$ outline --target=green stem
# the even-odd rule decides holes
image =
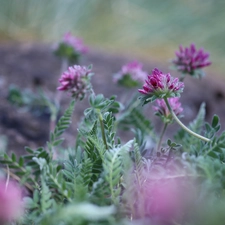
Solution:
[[[49,176],[53,182],[57,187],[57,191],[58,189],[64,197],[70,202],[72,202],[72,200],[68,195],[67,191],[63,189],[62,184],[60,184],[56,178],[51,174],[49,174]]]
[[[10,175],[9,176],[10,173],[8,165],[6,165],[7,167],[7,177],[5,187],[5,192],[7,190],[8,186],[9,183]]]
[[[159,151],[162,141],[164,135],[167,127],[168,125],[168,123],[165,123],[161,134],[159,140],[157,148],[157,151]]]
[[[8,175],[9,176],[13,178],[13,179],[19,182],[21,181],[21,178],[16,175],[9,170],[9,171],[5,169],[4,169],[6,173],[7,171]],[[29,189],[31,193],[32,191],[33,193],[34,189],[29,183],[24,183],[23,185],[28,189]],[[38,183],[36,182],[31,178],[30,178],[33,183],[35,184],[36,188],[39,187]],[[22,168],[21,169],[23,172]]]
[[[207,138],[196,133],[192,131],[182,123],[173,111],[169,103],[167,98],[165,97],[164,99],[167,106],[169,110],[173,117],[176,121],[185,131],[194,136],[204,141],[208,142],[211,140]]]
[[[121,115],[119,116],[121,117],[117,118],[116,122],[119,123],[121,121],[130,114],[133,110],[139,106],[140,102],[137,98],[129,107],[127,111]]]
[[[206,156],[207,155],[214,150],[217,146],[216,144],[215,146],[211,148],[207,151],[205,153],[203,156]]]
[[[185,78],[186,75],[184,74],[182,74],[179,80],[179,81],[183,82]]]
[[[115,127],[117,128],[119,123],[122,121],[131,114],[133,110],[137,108],[140,104],[140,101],[137,97],[137,99],[133,101],[131,105],[130,104],[128,108],[127,106],[127,110],[120,115],[119,116],[116,120],[115,123]],[[142,122],[141,120],[139,124],[146,132],[146,133],[150,135],[153,140],[156,140],[156,136],[155,135],[150,128],[148,129],[147,130],[145,126],[144,129],[142,125],[144,123],[140,123]]]
[[[99,119],[101,130],[103,142],[104,142],[106,149],[108,149],[108,147],[106,139],[105,131],[104,127],[103,118],[100,110],[98,110]]]
[[[55,97],[55,102],[58,107],[58,109],[52,104],[50,104],[48,105],[50,109],[51,114],[50,123],[50,131],[53,131],[56,125],[56,120],[60,106],[61,99],[62,97],[62,93],[61,91],[57,91]],[[65,70],[66,72],[66,70],[69,65],[68,59],[67,58],[63,58],[62,60],[60,72],[60,76]]]

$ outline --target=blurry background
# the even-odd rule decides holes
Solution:
[[[104,85],[108,82],[112,83],[112,74],[118,71],[128,59],[136,59],[144,63],[144,70],[149,71],[155,67],[168,69],[170,59],[174,58],[174,53],[180,44],[187,46],[194,42],[198,49],[202,47],[211,54],[210,59],[214,64],[205,69],[207,76],[203,80],[185,79],[185,93],[182,97],[182,101],[185,102],[185,123],[192,120],[195,116],[202,102],[206,102],[207,110],[206,120],[210,121],[214,112],[220,116],[223,129],[225,129],[225,42],[225,0],[115,0],[0,0],[0,138],[3,133],[8,141],[8,149],[24,150],[24,146],[44,146],[49,135],[48,131],[49,125],[45,119],[49,117],[36,117],[28,111],[24,112],[16,109],[7,100],[9,84],[16,84],[21,88],[29,88],[35,91],[40,84],[49,96],[54,95],[55,89],[58,84],[57,80],[53,81],[54,76],[58,78],[60,71],[60,61],[52,55],[50,47],[61,40],[64,33],[71,31],[73,35],[83,38],[85,44],[90,46],[91,50],[87,56],[83,57],[84,66],[93,63],[95,72],[99,79],[93,79],[93,85],[99,93],[103,93],[108,97],[115,93],[125,99],[130,94],[124,88],[113,85]],[[68,143],[74,143],[74,134],[77,130],[77,126],[73,126],[67,134]],[[74,115],[75,125],[86,106],[82,102]],[[161,120],[153,120],[160,130]],[[63,103],[66,107],[69,99],[65,98]],[[28,45],[20,45],[16,43],[28,43]],[[216,75],[222,75],[221,79]]]
[[[127,55],[150,60],[163,61],[165,62],[174,57],[174,52],[180,44],[187,46],[192,42],[196,43],[197,48],[204,47],[206,51],[210,52],[213,64],[209,69],[224,75],[225,63],[225,27],[224,23],[225,19],[225,0],[190,0],[186,1],[172,0],[63,0],[0,0],[0,40],[3,44],[6,41],[33,42],[45,42],[50,43],[59,41],[65,32],[70,31],[76,36],[82,37],[87,45],[113,53]]]

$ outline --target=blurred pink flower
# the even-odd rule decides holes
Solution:
[[[175,220],[178,219],[181,213],[182,207],[182,199],[180,198],[181,192],[179,185],[175,180],[171,180],[165,181],[161,180],[161,181],[153,183],[149,188],[150,189],[146,190],[145,196],[150,202],[149,212],[148,213],[153,217],[157,217],[161,220],[167,221],[175,219]]]
[[[114,82],[117,82],[122,79],[125,75],[129,75],[132,80],[139,82],[144,82],[147,77],[147,72],[143,71],[142,68],[143,65],[140,63],[136,61],[132,61],[122,66],[121,71],[118,72],[114,77]]]
[[[89,87],[88,76],[90,73],[90,69],[78,65],[74,65],[74,66],[68,68],[68,70],[64,72],[59,80],[61,86],[57,88],[57,90],[62,91],[66,91],[70,92],[75,99],[77,99],[81,100],[84,98],[85,94]]]
[[[147,175],[145,182],[142,188],[142,198],[143,200],[138,203],[144,205],[144,214],[156,221],[170,224],[172,222],[177,222],[181,220],[185,213],[188,213],[193,203],[195,196],[194,198],[196,192],[196,188],[193,181],[185,176],[185,174],[179,174],[171,172],[171,174],[158,174],[153,172],[151,175]]]
[[[169,74],[164,74],[156,68],[152,71],[152,74],[148,75],[147,80],[146,79],[144,86],[143,84],[143,89],[139,89],[140,94],[149,95],[149,97],[155,96],[157,98],[161,98],[168,97],[166,98],[172,97],[179,96],[179,93],[183,91],[184,85],[184,83],[183,82],[179,82],[179,79],[178,78],[174,78],[168,73]]]
[[[194,75],[196,70],[200,69],[207,66],[211,65],[211,63],[208,58],[209,58],[209,53],[205,52],[203,48],[197,50],[194,44],[191,44],[190,47],[187,47],[185,48],[181,45],[180,44],[179,51],[175,52],[176,56],[176,58],[172,61],[175,66],[176,66],[177,70],[185,74],[187,74]]]
[[[23,211],[22,196],[22,192],[20,188],[14,183],[13,182],[9,182],[6,188],[6,184],[5,181],[1,180],[0,181],[0,222],[4,222],[13,220],[19,218]]]
[[[168,123],[168,121],[172,121],[173,117],[170,112],[164,100],[165,99],[157,99],[156,102],[157,105],[153,106],[154,112],[155,110],[156,115],[160,116],[163,120],[165,119]],[[179,97],[174,97],[172,98],[168,98],[169,103],[174,113],[178,116],[180,115],[180,114],[183,110],[182,106],[181,108],[181,103],[179,101]]]
[[[68,32],[64,35],[63,39],[63,43],[72,47],[73,47],[74,51],[78,53],[86,53],[88,50],[87,45],[86,47],[83,43],[83,40],[74,36],[69,32]]]

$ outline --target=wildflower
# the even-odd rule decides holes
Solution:
[[[146,203],[149,207],[147,207],[148,211],[146,213],[150,215],[154,219],[163,224],[170,224],[171,221],[180,221],[184,213],[186,213],[191,205],[194,199],[193,200],[192,194],[194,194],[194,188],[191,183],[191,181],[187,180],[182,182],[179,180],[173,179],[169,179],[169,175],[157,181],[151,180],[148,177],[147,184],[144,190],[144,196]]]
[[[179,51],[175,52],[177,58],[172,61],[178,71],[182,72],[184,74],[190,74],[191,76],[200,77],[204,74],[203,73],[201,70],[203,68],[210,65],[211,63],[208,58],[209,58],[209,53],[205,52],[203,48],[197,50],[194,44],[191,44],[189,48],[188,47],[184,48],[182,45],[179,47]]]
[[[82,39],[78,38],[74,36],[69,32],[64,35],[63,40],[59,43],[54,52],[56,55],[60,57],[68,60],[68,62],[73,63],[78,63],[80,56],[88,51],[88,49],[83,43]]]
[[[90,73],[91,69],[89,68],[83,67],[78,65],[74,65],[74,66],[68,68],[68,70],[64,72],[59,80],[59,81],[61,84],[61,86],[56,89],[60,91],[65,91],[70,92],[75,99],[77,99],[81,100],[84,98],[85,94],[90,88],[90,77],[92,74]]]
[[[144,84],[142,89],[137,90],[142,94],[147,96],[141,98],[143,102],[143,104],[145,104],[158,98],[162,98],[179,97],[181,92],[182,92],[184,87],[184,83],[183,82],[179,82],[179,78],[174,78],[168,73],[169,74],[164,74],[156,68],[152,71],[152,74],[148,75],[147,79]]]
[[[165,123],[169,123],[173,121],[173,117],[170,112],[166,104],[164,99],[157,99],[156,101],[157,105],[153,107],[156,113],[155,114],[161,118]],[[183,110],[182,106],[181,108],[181,102],[180,104],[179,99],[178,97],[174,97],[172,98],[168,98],[168,102],[169,102],[171,108],[177,117],[178,117]]]
[[[196,191],[196,187],[194,184],[192,179],[186,179],[187,173],[185,170],[178,166],[175,161],[171,158],[166,167],[161,161],[159,169],[158,164],[159,163],[151,165],[151,168],[145,169],[139,171],[139,175],[144,181],[143,183],[135,182],[137,178],[132,173],[127,180],[127,185],[132,185],[132,186],[136,192],[136,197],[132,199],[135,203],[135,207],[133,213],[134,218],[136,218],[144,215],[147,218],[151,218],[151,222],[154,224],[173,224],[174,221],[179,221],[187,213],[194,202],[195,198],[194,198]],[[127,192],[127,198],[131,197],[130,196],[130,192]],[[161,156],[159,160],[162,160]],[[173,167],[175,163],[176,167]],[[172,167],[168,165],[173,165]],[[185,179],[180,179],[182,177]],[[179,167],[179,170],[176,169]]]
[[[147,72],[143,71],[142,68],[142,64],[136,61],[132,61],[122,66],[121,71],[118,72],[114,77],[114,82],[118,82],[121,85],[128,87],[134,87],[138,85],[140,84],[138,83],[144,82],[144,81],[147,76]]]
[[[0,181],[0,224],[2,221],[2,223],[16,219],[21,215],[23,206],[22,203],[22,192],[18,186],[15,183],[11,182],[10,182],[6,185],[5,181],[1,180]]]
[[[83,40],[74,36],[69,32],[68,32],[64,35],[63,39],[63,43],[66,45],[71,46],[74,50],[76,52],[80,54],[83,54],[87,52],[88,50],[88,48],[83,44]]]

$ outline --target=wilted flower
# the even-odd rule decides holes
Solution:
[[[184,83],[183,82],[179,82],[179,78],[174,78],[168,73],[169,74],[164,74],[156,68],[152,71],[152,74],[148,75],[147,79],[144,84],[142,89],[137,90],[142,94],[146,95],[143,99],[145,104],[150,101],[153,101],[158,98],[162,98],[167,97],[165,98],[175,97],[179,97],[181,92],[182,92],[184,87]]]
[[[22,197],[22,192],[18,186],[15,183],[11,182],[10,182],[6,185],[5,181],[1,180],[0,181],[0,223],[10,221],[18,218],[21,214],[23,210]]]
[[[114,82],[117,82],[122,85],[128,87],[134,87],[138,85],[145,80],[147,76],[147,72],[143,71],[142,68],[142,64],[136,61],[132,61],[122,66],[121,71],[118,72],[114,77]]]
[[[90,87],[90,83],[91,69],[89,68],[83,67],[78,65],[74,65],[74,66],[68,68],[68,70],[64,72],[59,80],[59,81],[61,84],[61,86],[57,88],[57,89],[61,91],[65,91],[70,92],[75,99],[77,99],[82,100],[84,97],[86,92],[88,91]]]
[[[157,105],[153,106],[154,110],[155,110],[155,114],[161,118],[162,118],[163,121],[167,123],[173,121],[173,117],[170,112],[164,100],[165,99],[157,99],[156,101]],[[177,116],[181,115],[180,114],[183,110],[182,106],[181,108],[181,103],[179,101],[179,97],[174,97],[172,98],[168,98],[168,102],[169,102],[171,108],[176,115]]]
[[[205,52],[203,48],[197,50],[194,44],[191,44],[190,47],[188,47],[184,48],[182,45],[179,47],[179,51],[175,52],[177,58],[172,61],[178,71],[182,72],[184,74],[189,74],[193,76],[200,77],[202,76],[202,72],[199,70],[205,67],[210,65],[211,63],[208,58],[209,58],[209,53]]]

